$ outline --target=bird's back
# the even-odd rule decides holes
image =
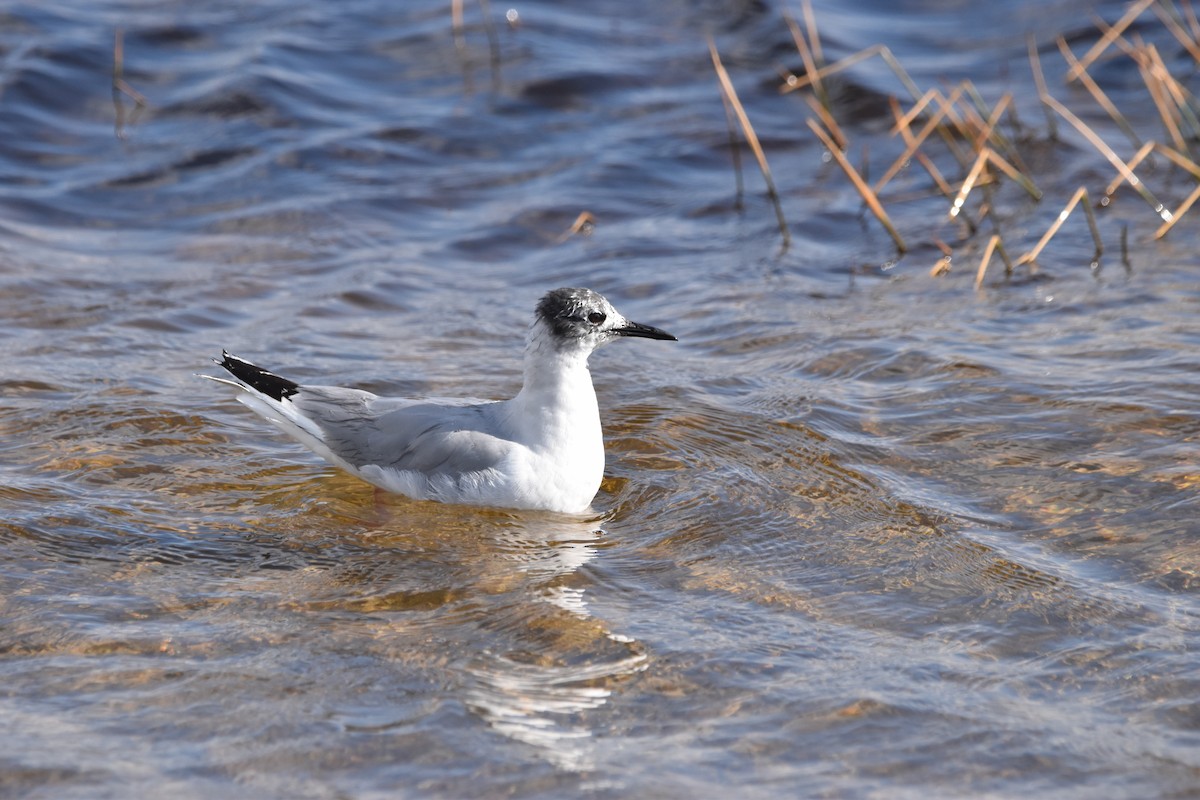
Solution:
[[[337,458],[358,470],[368,466],[427,474],[457,475],[495,468],[513,444],[505,439],[494,418],[495,402],[420,400],[379,397],[370,393],[334,387],[304,386],[292,399],[295,409],[322,431],[321,439]]]

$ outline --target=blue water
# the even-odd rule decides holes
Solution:
[[[802,66],[779,3],[468,4],[456,36],[449,2],[267,3],[16,3],[0,9],[0,654],[0,796],[37,798],[112,797],[1186,797],[1200,789],[1196,409],[1200,362],[1195,218],[1155,240],[1159,219],[1132,191],[1097,212],[1106,252],[1097,265],[1085,220],[1074,214],[1032,268],[992,266],[981,290],[973,282],[990,226],[971,234],[919,169],[905,169],[884,195],[909,249],[902,257],[806,126],[803,94],[778,91]],[[519,388],[521,342],[537,297],[557,285],[591,285],[631,317],[677,333],[680,343],[619,342],[592,358],[610,460],[590,519],[430,505],[383,495],[309,456],[196,374],[224,347],[295,378],[393,393],[503,397]],[[1099,38],[1089,12],[1115,22],[1123,3],[816,3],[826,60],[885,43],[922,89],[970,80],[989,104],[1011,90],[1018,121],[1004,123],[1045,196],[1038,204],[1010,182],[970,197],[968,214],[991,202],[1013,258],[1032,247],[1080,184],[1098,199],[1112,168],[1067,124],[1051,139],[1030,74],[1025,35],[1033,30],[1052,91],[1128,158],[1135,149],[1079,85],[1065,86],[1057,34],[1081,54]],[[898,77],[877,57],[831,79],[827,87],[852,160],[876,179],[899,152],[887,96],[910,102]],[[741,152],[741,193],[707,41],[712,36],[767,153],[791,241],[786,244],[751,153]],[[1136,66],[1109,55],[1092,72],[1145,139],[1166,140]],[[1156,45],[1185,88],[1197,91],[1194,61],[1150,11],[1130,30]],[[1174,208],[1196,181],[1162,159],[1138,172]],[[967,171],[933,143],[926,148],[951,180]],[[954,251],[948,275],[931,276],[941,241]],[[127,91],[112,89],[117,36]]]

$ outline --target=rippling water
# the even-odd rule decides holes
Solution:
[[[973,263],[930,278],[938,250],[918,235],[946,204],[922,199],[890,208],[918,245],[901,261],[804,126],[804,103],[776,92],[780,71],[801,69],[779,6],[770,3],[618,2],[585,9],[541,2],[491,9],[492,26],[472,3],[457,43],[447,2],[145,4],[117,2],[8,4],[0,8],[0,397],[0,795],[26,797],[727,796],[1189,796],[1200,790],[1197,487],[1200,283],[1194,220],[1155,242],[1134,197],[1102,212],[1109,254],[1092,270],[1087,226],[1073,219],[1031,273],[973,292]],[[506,396],[519,386],[519,350],[534,301],[547,287],[577,284],[602,290],[629,316],[678,333],[680,344],[618,343],[592,358],[610,459],[592,519],[436,506],[383,495],[284,442],[220,390],[193,378],[223,346],[297,378],[403,394]],[[816,4],[828,55],[886,42],[923,86],[970,77],[991,100],[1010,87],[1031,131],[1043,121],[1028,79],[1024,34],[1032,28],[1047,55],[1061,32],[1080,50],[1098,35],[1078,3],[856,3]],[[786,250],[753,173],[739,208],[724,115],[706,46],[713,34],[767,149],[794,240]],[[1047,202],[999,193],[1015,238],[1031,246],[1077,185],[1108,182],[1085,145],[1030,136]],[[846,129],[868,137],[891,124],[885,96],[900,89],[880,62],[867,62],[832,87]],[[1152,132],[1154,113],[1132,67],[1097,69],[1109,92]],[[110,93],[114,35],[123,31],[123,78],[149,102]],[[1182,198],[1191,186],[1162,172],[1163,193]],[[582,211],[596,219],[588,235],[567,235]],[[1147,23],[1169,60],[1181,50]],[[1124,6],[1101,2],[1093,10],[1114,21]]]

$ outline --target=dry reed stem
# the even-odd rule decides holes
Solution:
[[[1148,156],[1151,151],[1157,151],[1177,166],[1190,173],[1194,177],[1200,180],[1200,165],[1186,156],[1160,143],[1147,141],[1127,163],[1128,169],[1133,170]],[[1124,182],[1124,175],[1119,175],[1106,187],[1105,196],[1111,196]]]
[[[953,189],[937,169],[930,159],[922,153],[918,152],[914,156],[935,182],[942,193],[948,199],[952,197],[954,193]]]
[[[813,83],[849,68],[879,53],[885,47],[881,45],[874,45],[804,76],[791,76],[780,89],[780,93],[787,93],[804,88]]]
[[[907,251],[907,247],[874,193],[828,135],[815,120],[809,118],[806,123],[829,151],[863,198],[865,202],[892,238],[899,252],[903,253]]]
[[[808,39],[811,44],[813,57],[817,63],[823,63],[824,59],[820,38],[816,23],[811,0],[803,0],[802,5],[802,12],[808,34]]]
[[[965,90],[964,85],[960,84],[947,96],[935,88],[929,89],[897,123],[892,130],[894,134],[900,126],[908,126],[932,102],[937,101],[939,108],[939,112],[935,117],[935,126],[944,117],[948,119],[963,137],[968,139],[972,138],[964,122],[954,112],[955,105],[959,103]]]
[[[1175,112],[1169,102],[1169,92],[1161,76],[1155,68],[1155,59],[1157,52],[1153,47],[1139,43],[1137,64],[1150,95],[1158,111],[1164,128],[1178,150],[1186,150],[1186,145],[1175,117]]]
[[[1087,191],[1085,187],[1080,187],[1074,194],[1060,213],[1057,218],[1034,248],[1019,258],[1016,264],[1021,265],[1033,263],[1049,241],[1057,232],[1082,199],[1090,231],[1096,247],[1093,259],[1093,263],[1098,261],[1103,252],[1103,245]]]
[[[840,149],[845,149],[849,142],[827,106],[823,104],[811,95],[805,96],[805,101],[829,131],[837,143]]]
[[[980,120],[981,125],[977,139],[977,148],[983,148],[990,141],[994,140],[1009,151],[1009,155],[1021,165],[1017,167],[993,148],[989,159],[1012,179],[1016,181],[1036,200],[1040,200],[1042,196],[1041,192],[1027,175],[1028,170],[1020,160],[1019,155],[1006,139],[995,133],[995,127],[1004,111],[1012,101],[1012,92],[1006,92],[994,108],[990,110],[987,120]],[[970,82],[966,82],[968,95],[972,95],[976,103],[986,109],[986,105],[974,90]]]
[[[1190,0],[1181,0],[1185,16],[1189,26],[1191,35],[1195,40],[1200,40],[1200,23],[1191,4]]]
[[[1200,132],[1200,124],[1192,110],[1190,101],[1194,99],[1191,95],[1170,73],[1157,48],[1152,45],[1147,49],[1152,59],[1151,72],[1157,77],[1175,105],[1175,114],[1188,123],[1191,129],[1192,139]],[[1184,150],[1187,148],[1178,148]]]
[[[904,164],[915,155],[918,149],[928,136],[937,126],[945,113],[944,108],[940,110],[931,118],[917,135],[912,134],[906,121],[910,115],[901,116],[899,112],[898,101],[891,97],[893,105],[893,114],[898,118],[892,132],[899,131],[906,142],[906,148],[874,186],[874,190],[877,194],[902,169]],[[948,189],[948,185],[935,168],[930,174],[940,187],[944,186]]]
[[[881,48],[879,55],[889,67],[909,92],[911,97],[914,99],[919,95],[919,90],[907,72],[896,58],[889,48],[885,46]]]
[[[1081,133],[1118,171],[1163,220],[1171,219],[1170,213],[1155,197],[1144,184],[1125,164],[1116,154],[1095,132],[1052,96],[1048,94],[1042,97],[1043,102],[1051,107]]]
[[[873,45],[834,63],[821,68],[812,74],[804,76],[791,76],[780,89],[780,93],[787,93],[801,89],[813,83],[849,68],[876,55],[881,57],[901,82],[914,100],[920,97],[921,93],[911,78],[888,48],[883,45]]]
[[[571,226],[562,234],[557,238],[556,243],[560,244],[566,241],[572,237],[581,233],[590,234],[596,223],[596,219],[590,212],[585,210],[579,214]]]
[[[828,108],[830,104],[829,98],[822,82],[822,77],[812,50],[798,24],[789,14],[784,13],[784,19],[793,38],[794,43],[803,61],[806,74],[810,76],[814,92],[818,97],[822,105]]]
[[[451,0],[451,13],[452,35],[460,65],[463,72],[467,92],[474,92],[470,59],[468,58],[465,34],[465,19],[463,0]],[[499,42],[491,16],[488,0],[478,0],[483,19],[483,24],[489,43],[489,60],[492,78],[492,87],[495,92],[500,90],[500,57]]]
[[[1171,220],[1163,223],[1158,229],[1155,234],[1156,239],[1162,238],[1174,225],[1187,212],[1200,196],[1200,185],[1198,185],[1188,196],[1175,211]]]
[[[1192,109],[1191,104],[1194,100],[1190,93],[1171,76],[1156,48],[1148,49],[1146,45],[1139,40],[1136,44],[1130,42],[1122,36],[1117,36],[1114,40],[1115,44],[1132,60],[1138,65],[1148,91],[1158,110],[1168,133],[1177,128],[1174,119],[1176,114],[1187,121],[1191,127],[1193,137],[1200,136],[1200,123]],[[1099,29],[1106,32],[1110,30],[1106,23],[1098,17],[1094,17],[1094,22]],[[1163,90],[1169,95],[1176,105],[1173,114],[1169,109]]]
[[[962,112],[963,126],[960,130],[964,139],[968,140],[976,152],[986,141],[983,132],[987,125],[986,119],[977,108],[960,101],[960,105]],[[966,80],[962,85],[966,95]]]
[[[722,63],[714,41],[710,38],[708,43],[713,64],[722,89],[738,119],[745,137],[758,163],[766,184],[768,194],[773,203],[785,250],[790,246],[790,235],[768,163],[756,133],[738,97],[735,89]]]
[[[1125,133],[1135,147],[1142,147],[1141,141],[1126,118],[1120,112],[1090,75],[1086,69],[1080,69],[1079,78],[1083,83],[1085,87],[1096,101]],[[1079,63],[1070,49],[1064,37],[1060,35],[1056,40],[1059,50],[1070,67],[1075,68]]]
[[[499,39],[491,16],[489,0],[478,0],[483,21],[485,31],[489,44],[489,64],[491,69],[493,90],[498,92],[500,88],[500,65],[501,61]]]
[[[1200,179],[1200,166],[1195,161],[1180,153],[1158,143],[1154,143],[1154,148],[1171,161],[1178,166],[1187,171],[1196,178]]]
[[[897,116],[896,123],[890,131],[893,135],[902,128],[908,128],[921,112],[936,99],[944,97],[940,91],[935,88],[931,88],[922,95],[907,112]],[[939,114],[939,120],[941,115],[944,115],[944,111]]]
[[[965,167],[968,159],[958,146],[948,128],[940,123],[943,118],[948,119],[964,138],[970,138],[963,121],[954,113],[954,106],[960,100],[964,90],[961,84],[947,96],[935,88],[929,90],[918,98],[913,108],[898,120],[891,132],[895,133],[901,126],[907,126],[931,103],[936,100],[940,110],[926,125],[927,131],[937,130],[960,165]],[[927,132],[918,138],[923,141]]]
[[[146,97],[130,85],[123,77],[124,49],[123,44],[123,29],[117,29],[114,34],[112,84],[112,97],[114,108],[114,134],[119,139],[124,139],[128,136],[125,131],[127,120],[129,125],[135,124],[141,113],[149,105]],[[121,100],[122,93],[134,100],[135,108],[126,121],[125,107]]]
[[[465,51],[466,49],[464,31],[464,23],[463,0],[452,0],[451,5],[451,12],[452,34],[456,49],[461,61],[465,64]]]
[[[1156,142],[1147,142],[1141,146],[1135,154],[1126,164],[1127,168],[1132,172],[1156,147]],[[1125,179],[1123,174],[1118,174],[1106,188],[1104,193],[1105,197],[1111,197],[1120,186],[1124,183]]]
[[[736,190],[735,199],[735,208],[741,211],[744,206],[744,183],[741,154],[741,150],[738,145],[735,128],[735,115],[725,92],[721,91],[721,98],[726,117],[727,127],[731,157],[734,166]]]
[[[1115,25],[1103,32],[1102,36],[1078,62],[1077,66],[1068,71],[1065,81],[1069,83],[1077,79],[1080,72],[1088,68],[1113,42],[1131,23],[1157,0],[1140,0],[1131,6]]]
[[[902,169],[905,162],[909,157],[915,158],[932,178],[943,195],[948,199],[953,197],[954,191],[930,159],[917,149],[931,130],[933,126],[926,126],[921,138],[914,137],[907,125],[900,125],[901,114],[898,100],[893,95],[889,100],[893,115],[897,120],[897,128],[906,143],[905,153],[893,163],[883,178],[876,184],[875,189],[876,193]]]
[[[1013,96],[1011,92],[1005,92],[994,108],[989,108],[973,83],[968,78],[963,84],[967,94],[981,114],[986,114],[991,132],[988,138],[1005,151],[1009,160],[1019,165],[1022,172],[1028,172],[1020,157],[1018,152],[1011,142],[996,129],[1002,112],[1001,107],[1013,114]]]
[[[933,243],[942,253],[942,255],[931,269],[929,273],[931,277],[940,277],[949,273],[951,269],[951,265],[953,254],[952,248],[939,238],[933,237]]]
[[[978,154],[974,163],[963,182],[952,204],[949,215],[952,219],[958,216],[963,207],[967,197],[985,168],[988,161],[988,155],[990,148],[984,147]]]
[[[969,141],[973,138],[966,123],[956,110],[956,106],[960,103],[965,90],[961,83],[947,96],[944,103],[939,101],[939,105],[945,109],[945,115],[953,127],[963,139]],[[945,126],[939,126],[937,130],[946,145],[961,166],[965,167],[971,161],[971,157],[960,148],[950,129]]]
[[[996,152],[988,147],[988,159],[990,163],[1000,168],[1006,175],[1019,184],[1035,200],[1040,200],[1043,194],[1032,181]]]
[[[117,29],[114,34],[113,63],[113,76],[112,83],[114,91],[125,94],[134,100],[139,109],[147,105],[147,98],[125,81],[123,77],[123,29]]]
[[[981,113],[986,113],[987,117],[981,119],[982,124],[977,139],[977,147],[990,142],[1002,149],[1013,159],[1019,159],[1019,155],[1008,140],[996,130],[1004,111],[1008,109],[1013,99],[1012,92],[1005,92],[993,107],[989,109],[978,94],[973,85],[967,82],[967,93]]]
[[[1033,76],[1039,97],[1044,98],[1050,95],[1041,66],[1040,58],[1037,52],[1036,40],[1031,32],[1027,37],[1027,47]],[[1047,120],[1049,135],[1052,140],[1057,140],[1058,136],[1056,119],[1047,106],[1043,103],[1043,109]]]
[[[976,290],[980,289],[994,253],[998,251],[1006,265],[1005,274],[1007,278],[1012,274],[1014,267],[1004,247],[999,234],[993,234],[988,241],[975,277],[974,286]]]
[[[1200,64],[1200,44],[1195,33],[1190,34],[1183,27],[1180,21],[1169,13],[1163,4],[1156,4],[1153,9],[1155,13],[1168,29],[1195,60]]]

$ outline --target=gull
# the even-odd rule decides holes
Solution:
[[[238,400],[325,459],[377,487],[413,498],[448,503],[582,514],[588,510],[602,480],[605,457],[598,405],[587,361],[593,350],[622,336],[677,341],[676,337],[661,329],[627,320],[601,294],[586,288],[560,288],[541,297],[526,339],[523,386],[515,398],[499,401],[393,398],[349,388],[298,384],[224,351],[216,362],[235,378],[201,376],[239,389]]]

